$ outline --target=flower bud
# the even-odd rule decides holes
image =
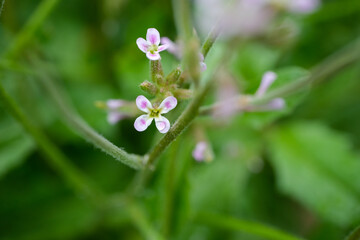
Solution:
[[[174,92],[174,96],[178,99],[182,100],[192,98],[193,94],[193,91],[188,89],[176,89]]]
[[[144,91],[154,96],[157,94],[158,90],[158,89],[155,84],[152,83],[148,81],[145,81],[140,84],[140,88]]]
[[[181,73],[181,71],[179,67],[176,68],[171,72],[170,73],[166,78],[166,83],[169,84],[177,83],[178,79],[179,80]]]

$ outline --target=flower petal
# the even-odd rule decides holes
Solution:
[[[200,69],[202,72],[206,70],[207,68],[207,67],[206,63],[202,62],[200,62]]]
[[[260,96],[264,95],[267,90],[276,79],[277,77],[276,73],[269,71],[263,75],[260,86],[255,94],[256,96]]]
[[[137,45],[141,51],[144,51],[142,52],[146,53],[150,45],[146,40],[142,38],[138,38],[136,41]]]
[[[109,124],[113,125],[115,124],[126,117],[125,115],[118,112],[109,112],[107,116],[107,120]]]
[[[113,110],[121,107],[125,104],[125,101],[118,99],[111,99],[107,101],[106,104],[108,108]]]
[[[155,61],[155,60],[159,60],[161,58],[159,53],[155,52],[153,55],[151,52],[147,52],[146,55],[148,59]]]
[[[149,113],[149,108],[152,108],[152,104],[150,102],[145,96],[141,95],[136,98],[136,104],[139,109],[144,112]]]
[[[204,161],[205,159],[205,153],[207,146],[206,142],[202,141],[197,143],[195,148],[192,153],[192,155],[195,160],[201,162],[199,161]]]
[[[168,119],[162,116],[159,116],[161,117],[155,119],[155,122],[156,126],[160,133],[167,133],[169,131],[170,127],[170,123]]]
[[[161,44],[160,43],[160,35],[157,29],[153,28],[149,28],[147,31],[146,40],[152,44],[157,45]]]
[[[164,44],[165,45],[160,45],[158,48],[158,52],[160,52],[166,50],[168,47],[168,45]]]
[[[161,114],[166,113],[173,109],[177,106],[177,99],[175,97],[171,96],[170,96],[166,98],[165,98],[161,103],[159,107],[160,110],[161,108]]]
[[[140,132],[145,131],[151,123],[153,119],[154,118],[149,118],[147,114],[139,116],[135,121],[134,124],[135,129]]]

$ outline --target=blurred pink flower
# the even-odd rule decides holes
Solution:
[[[135,129],[140,132],[145,131],[151,123],[154,118],[156,126],[160,133],[164,133],[168,132],[170,128],[170,124],[169,120],[161,115],[168,112],[176,107],[177,103],[177,99],[172,96],[165,98],[157,108],[154,108],[148,99],[141,95],[136,98],[136,104],[139,109],[147,114],[142,115],[137,118],[134,123]]]
[[[213,160],[213,154],[209,144],[204,141],[201,141],[197,143],[194,150],[193,149],[192,155],[195,160],[199,162],[206,161],[204,162],[209,162]]]
[[[158,31],[154,28],[149,28],[147,31],[146,40],[142,38],[138,38],[136,42],[140,50],[146,53],[147,58],[151,60],[158,60],[161,58],[159,52],[166,50],[168,46],[166,45],[159,45],[160,43],[160,35]]]
[[[292,12],[299,13],[310,13],[314,11],[318,8],[320,4],[319,0],[292,0],[288,1],[288,10]]]
[[[110,124],[114,125],[115,124],[121,120],[129,117],[127,114],[121,112],[120,109],[122,107],[126,104],[126,101],[118,99],[111,99],[106,102],[106,106],[108,110],[107,120]]]
[[[269,87],[273,84],[277,77],[276,73],[269,71],[265,72],[262,78],[262,80],[258,89],[255,94],[255,96],[260,97],[264,95],[267,91]],[[248,110],[255,111],[263,111],[280,110],[284,108],[286,104],[283,98],[277,98],[273,99],[269,102],[265,104],[249,108]]]
[[[198,10],[197,21],[202,32],[206,34],[215,26],[217,31],[221,33],[222,36],[229,37],[233,37],[239,35],[245,36],[245,37],[257,35],[263,32],[268,25],[275,14],[275,12],[269,5],[268,0],[196,0],[196,6]]]

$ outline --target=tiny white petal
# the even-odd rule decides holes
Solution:
[[[141,95],[136,98],[136,104],[139,109],[140,110],[144,112],[149,113],[149,108],[152,108],[152,104],[151,103],[145,96]]]
[[[166,113],[173,109],[177,106],[177,99],[175,97],[171,96],[170,96],[166,98],[165,98],[161,103],[159,107],[160,110],[161,108],[161,114]]]
[[[167,133],[169,131],[170,127],[170,123],[168,119],[162,116],[159,116],[161,117],[155,119],[155,122],[156,126],[160,133]]]
[[[147,52],[150,45],[146,40],[142,38],[138,38],[136,41],[137,45],[141,51],[143,51],[145,53]]]
[[[147,31],[146,40],[152,44],[157,45],[161,44],[160,43],[160,35],[157,29],[153,28],[149,28]]]
[[[147,52],[146,55],[148,59],[155,61],[155,60],[159,60],[161,58],[159,53],[155,52],[154,54],[150,52]]]
[[[149,118],[148,115],[142,115],[140,116],[135,120],[134,125],[135,129],[140,132],[145,131],[151,123],[153,118]]]
[[[196,144],[195,148],[192,153],[192,155],[195,160],[201,162],[199,161],[204,161],[205,159],[205,152],[207,148],[208,147],[206,142],[202,141]]]

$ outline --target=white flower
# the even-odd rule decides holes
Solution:
[[[176,107],[177,103],[177,99],[172,96],[165,98],[157,108],[154,108],[148,99],[141,95],[136,98],[136,104],[139,109],[147,114],[142,115],[137,118],[134,123],[135,129],[140,132],[145,131],[151,123],[154,118],[156,126],[160,133],[164,133],[168,132],[170,128],[170,124],[169,120],[161,115],[168,112]]]
[[[168,46],[166,45],[160,45],[159,47],[160,41],[160,35],[157,29],[153,28],[149,28],[147,31],[146,40],[142,38],[138,38],[136,42],[140,50],[146,53],[147,58],[151,60],[158,60],[161,58],[159,52],[166,50]]]

